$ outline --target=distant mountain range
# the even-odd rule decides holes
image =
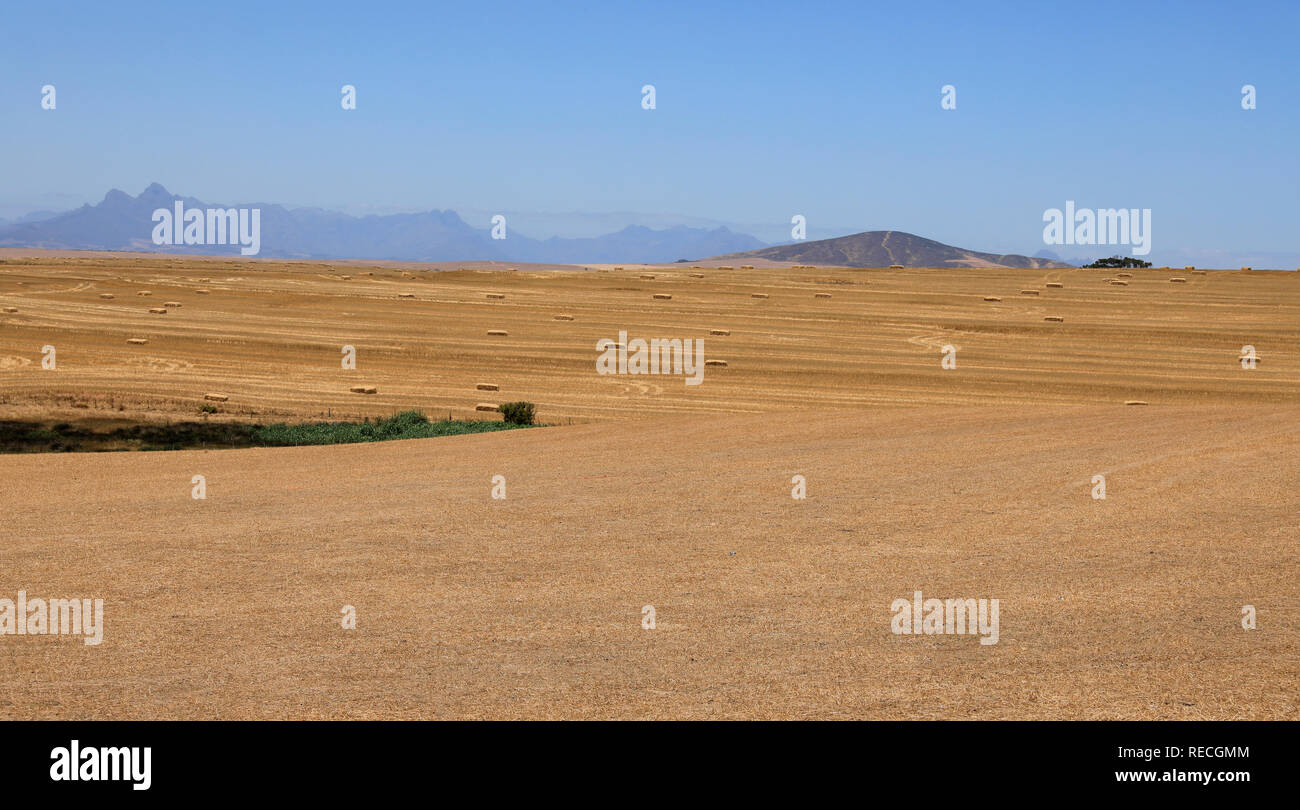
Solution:
[[[453,210],[359,217],[313,208],[289,209],[276,204],[250,203],[233,206],[209,204],[192,197],[179,197],[155,182],[135,198],[114,188],[99,203],[54,216],[34,215],[12,224],[0,224],[0,247],[167,252],[213,255],[239,255],[239,245],[155,245],[152,240],[154,210],[171,209],[178,200],[186,209],[233,208],[260,208],[261,256],[280,258],[348,258],[446,262],[488,260],[566,264],[625,262],[665,263],[687,258],[759,248],[766,244],[756,238],[721,227],[709,229],[679,226],[658,230],[634,225],[600,237],[533,239],[506,226],[506,239],[493,239],[490,226],[480,229],[467,224]]]
[[[1013,254],[995,254],[967,250],[899,231],[869,231],[837,238],[768,247],[717,257],[727,259],[763,259],[773,261],[803,263],[822,266],[881,267],[897,264],[913,267],[946,267],[950,266],[1028,268],[1062,268],[1071,266],[1051,259]]]
[[[316,208],[293,208],[267,203],[217,205],[173,194],[156,182],[135,197],[114,188],[98,203],[59,214],[43,211],[0,224],[0,247],[184,253],[210,255],[239,255],[239,244],[154,245],[155,210],[173,211],[178,202],[186,209],[235,208],[260,209],[260,256],[274,258],[399,260],[425,262],[496,261],[559,264],[610,263],[668,263],[683,260],[758,258],[786,262],[857,267],[906,266],[1000,266],[1018,268],[1068,267],[1050,258],[971,251],[898,231],[872,231],[843,237],[770,246],[755,237],[723,227],[692,227],[681,224],[659,229],[634,224],[601,236],[533,239],[506,225],[506,239],[493,239],[491,227],[475,228],[452,210],[357,216]]]

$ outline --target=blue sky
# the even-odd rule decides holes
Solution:
[[[132,3],[9,4],[0,41],[0,212],[98,200],[112,186],[137,194],[151,181],[214,203],[279,202],[377,210],[455,209],[671,213],[731,222],[786,223],[797,212],[815,229],[899,229],[974,249],[1033,252],[1042,248],[1043,211],[1074,199],[1080,207],[1152,208],[1154,260],[1177,249],[1298,252],[1296,221],[1300,211],[1299,3],[1103,2],[1075,3],[586,3]],[[343,84],[357,87],[357,111],[339,108]],[[57,87],[57,110],[41,110],[40,87]],[[940,87],[956,87],[957,110],[940,109]],[[655,84],[657,109],[641,109],[642,85]],[[1243,84],[1257,87],[1257,109],[1241,109]]]

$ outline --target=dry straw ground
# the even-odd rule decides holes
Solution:
[[[151,420],[194,418],[207,393],[224,393],[216,419],[260,420],[379,415],[410,407],[471,418],[489,378],[504,400],[532,400],[551,428],[371,445],[231,451],[0,456],[0,594],[104,597],[107,629],[99,648],[69,638],[0,636],[0,718],[292,717],[1295,718],[1300,641],[1297,530],[1300,448],[1300,274],[1213,271],[1170,285],[1168,272],[1137,270],[1122,288],[1095,270],[708,269],[697,279],[682,266],[594,270],[482,269],[436,273],[411,266],[8,255],[0,274],[0,338],[0,419]],[[918,589],[928,596],[1001,599],[1001,641],[982,647],[973,636],[892,636],[889,603]],[[597,376],[595,343],[634,337],[704,338],[706,358],[728,360],[693,387],[678,377]],[[183,305],[158,318],[134,291]],[[340,629],[340,607],[357,606],[358,630]],[[340,369],[341,346],[356,346],[358,371]],[[794,474],[808,477],[808,500],[789,497]],[[41,369],[41,346],[57,347],[58,370]],[[1241,629],[1242,605],[1257,607],[1259,629]],[[957,347],[957,369],[940,370],[942,346]],[[492,476],[507,477],[508,499],[491,500]],[[190,498],[193,475],[206,476],[208,500]],[[1096,473],[1107,475],[1107,500],[1089,497]],[[1248,372],[1237,359],[1249,343],[1262,361]],[[657,629],[641,629],[643,605],[657,609]]]

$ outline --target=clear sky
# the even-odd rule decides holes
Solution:
[[[7,3],[0,38],[0,203],[38,208],[57,195],[96,202],[112,186],[137,194],[151,181],[213,203],[276,202],[359,208],[674,213],[737,222],[786,222],[801,213],[812,226],[904,230],[970,248],[1027,252],[1042,249],[1043,211],[1074,199],[1079,206],[1152,208],[1154,257],[1169,248],[1296,250],[1300,207],[1300,3],[1294,2],[846,2],[518,3],[228,2]],[[357,110],[340,109],[341,86],[357,87]],[[57,110],[41,109],[41,87],[56,86]],[[1242,110],[1242,85],[1256,86],[1257,109]],[[942,110],[940,87],[956,87],[956,110]],[[656,110],[640,106],[645,83],[656,87]]]

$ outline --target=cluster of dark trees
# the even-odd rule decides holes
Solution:
[[[1152,266],[1150,262],[1131,257],[1112,256],[1112,257],[1099,259],[1090,264],[1083,266],[1086,268],[1144,268]]]

